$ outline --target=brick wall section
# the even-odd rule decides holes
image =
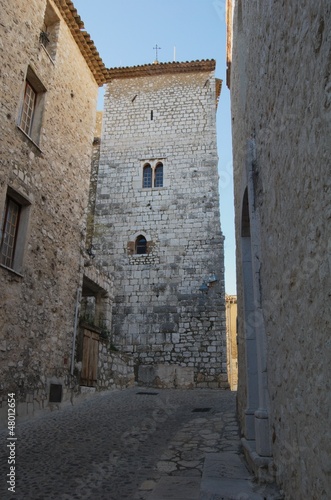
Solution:
[[[259,244],[262,258],[260,276],[263,314],[267,333],[267,358],[271,429],[277,481],[283,486],[286,498],[328,498],[330,494],[330,372],[330,233],[330,165],[331,149],[330,134],[331,92],[330,51],[331,15],[329,2],[307,1],[302,9],[300,2],[237,2],[234,13],[233,54],[231,69],[231,98],[232,102],[237,242],[239,340],[242,353],[243,325],[243,305],[241,241],[240,235],[242,202],[246,182],[243,167],[246,163],[247,141],[252,139],[256,145],[255,186],[256,209],[260,217],[261,239]],[[240,417],[245,406],[244,370],[240,370],[238,399]]]
[[[38,41],[47,1],[33,0],[26,2],[14,0],[10,2],[1,2],[1,43],[0,47],[2,96],[0,126],[1,137],[0,190],[0,214],[3,208],[8,185],[31,201],[30,217],[21,276],[0,266],[0,367],[1,389],[5,397],[9,389],[15,392],[19,401],[29,401],[30,409],[21,411],[32,411],[34,399],[41,407],[47,399],[50,379],[64,383],[65,398],[70,386],[69,371],[73,332],[76,292],[82,277],[82,250],[84,242],[92,141],[98,87],[66,24],[54,4],[53,7],[60,19],[56,57],[53,63]],[[47,90],[40,140],[39,150],[16,126],[27,66],[31,66]]]
[[[220,225],[215,117],[216,113],[215,79],[213,71],[196,71],[192,73],[172,73],[148,75],[148,69],[144,75],[113,79],[106,90],[104,125],[101,147],[96,207],[96,236],[94,240],[103,266],[112,273],[114,282],[113,343],[134,356],[137,364],[176,364],[194,369],[196,385],[214,387],[226,384],[226,363],[224,295],[223,241]],[[159,159],[164,164],[164,183],[162,188],[142,189],[142,169],[144,161]],[[134,255],[134,240],[141,233],[146,236],[148,249],[146,255]],[[207,293],[199,292],[199,286],[213,273],[219,280],[211,284]]]

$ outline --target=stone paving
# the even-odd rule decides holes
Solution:
[[[6,444],[7,431],[1,431],[2,452],[0,458],[1,479],[0,484],[0,498],[4,500],[70,500],[74,499],[125,500],[200,500],[282,498],[254,484],[241,456],[240,441],[235,413],[235,394],[229,391],[201,389],[191,390],[158,390],[136,387],[129,389],[100,393],[87,400],[21,423],[17,426],[16,465],[16,491],[14,495],[7,491],[6,478],[8,471]]]

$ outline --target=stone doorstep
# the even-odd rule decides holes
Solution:
[[[80,393],[83,394],[91,394],[96,392],[96,387],[84,386],[80,386]]]
[[[148,500],[199,500],[200,496],[200,485],[201,479],[193,477],[163,476],[158,482],[156,486],[150,496],[148,496]]]
[[[254,474],[258,481],[268,482],[272,483],[275,479],[272,470],[273,458],[260,456],[256,451],[255,445],[255,441],[249,441],[245,438],[242,438],[241,441],[246,461],[250,470]]]
[[[218,453],[206,453],[205,458],[202,479],[211,478],[221,478],[249,480],[253,478],[244,462],[244,458],[234,452],[222,452]]]
[[[251,482],[245,479],[213,478],[209,478],[205,479],[202,479],[199,500],[264,500],[265,497],[253,491],[253,487]]]
[[[253,489],[252,476],[244,463],[244,459],[234,452],[222,452],[218,453],[212,453],[206,454],[204,465],[200,491],[200,500],[244,499],[256,500],[263,500],[264,497],[257,493]]]

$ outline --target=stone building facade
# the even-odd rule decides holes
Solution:
[[[35,412],[54,400],[58,403],[70,398],[79,385],[79,376],[74,369],[76,361],[75,354],[78,338],[78,312],[81,295],[92,297],[97,303],[98,314],[104,313],[107,322],[111,311],[111,281],[91,265],[84,269],[84,263],[90,264],[85,253],[86,213],[90,175],[91,153],[95,122],[98,87],[106,81],[106,69],[70,0],[35,0],[27,2],[13,0],[9,2],[0,1],[1,13],[1,76],[0,210],[0,374],[2,414],[6,414],[7,392],[15,392],[18,417]]]
[[[189,63],[170,63],[110,69],[106,92],[95,208],[95,232],[93,242],[100,263],[106,272],[110,272],[114,283],[114,298],[112,322],[112,340],[116,347],[134,355],[136,376],[141,382],[162,386],[205,387],[218,387],[226,384],[226,356],[223,253],[223,237],[220,226],[216,134],[216,110],[222,83],[214,77],[215,61],[198,61]]]
[[[330,406],[330,358],[331,220],[330,216],[331,100],[331,11],[329,2],[318,1],[296,2],[268,2],[228,0],[228,81],[231,91],[236,221],[239,363],[238,405],[246,452],[251,464],[261,476],[268,468],[284,491],[286,499],[306,498],[319,500],[331,497]]]

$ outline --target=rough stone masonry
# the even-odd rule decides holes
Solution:
[[[105,68],[101,60],[95,57],[95,46],[91,43],[86,47],[87,32],[80,30],[82,23],[70,0],[50,2],[43,0],[28,2],[14,0],[9,2],[0,1],[1,12],[0,35],[1,80],[0,145],[0,240],[1,252],[0,275],[0,420],[7,417],[7,395],[13,391],[16,395],[17,418],[33,414],[47,406],[51,384],[63,387],[62,401],[72,398],[72,378],[70,372],[74,319],[77,291],[83,279],[83,259],[85,228],[85,212],[88,198],[91,152],[98,86],[103,84]],[[4,258],[4,241],[9,241],[4,221],[14,220],[6,216],[6,207],[10,202],[19,213],[15,227],[12,259]],[[22,119],[26,93],[29,87],[34,97],[29,101],[30,125]],[[47,47],[41,43],[41,32],[47,24],[49,39]]]
[[[226,359],[223,237],[220,225],[216,133],[216,110],[222,82],[214,77],[215,61],[197,61],[188,63],[159,63],[128,68],[109,69],[110,82],[106,89],[96,200],[94,243],[100,263],[114,279],[114,297],[112,325],[113,344],[120,349],[133,354],[135,361],[136,377],[142,382],[160,386],[199,387],[219,387],[227,384]]]

